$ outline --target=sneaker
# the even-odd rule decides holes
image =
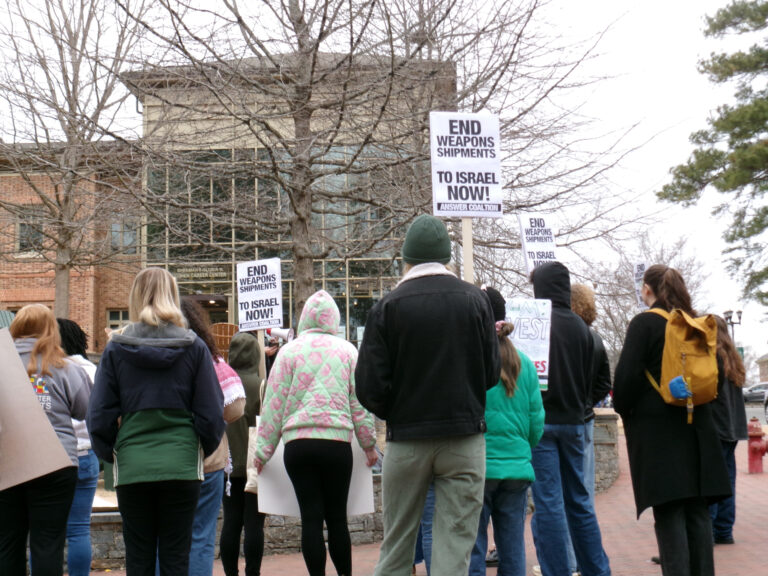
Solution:
[[[540,565],[534,565],[532,568],[532,572],[533,576],[542,576],[542,573]]]
[[[658,565],[661,565],[661,560],[659,556],[652,556],[651,558],[651,562]]]
[[[486,566],[498,566],[499,564],[498,554],[496,549],[491,549],[493,550],[489,551],[486,557]]]
[[[720,538],[716,537],[715,539],[714,537],[714,544],[734,544],[735,542],[734,538],[732,537],[724,537]]]

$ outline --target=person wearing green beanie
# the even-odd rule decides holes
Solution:
[[[497,384],[500,372],[499,350],[490,300],[482,290],[457,278],[446,266],[451,257],[451,241],[443,221],[430,215],[421,215],[409,226],[403,246],[404,275],[394,290],[382,298],[369,312],[355,372],[356,394],[363,406],[387,422],[387,443],[382,470],[382,488],[384,536],[375,575],[410,574],[421,513],[430,483],[434,480],[435,502],[431,574],[467,574],[471,552],[475,542],[484,492],[485,460],[485,392]]]
[[[432,262],[447,264],[451,257],[451,248],[450,239],[445,224],[434,216],[423,214],[416,218],[408,229],[402,252],[404,263],[415,265]]]

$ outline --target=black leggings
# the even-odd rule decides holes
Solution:
[[[351,545],[347,522],[346,507],[352,468],[352,453],[350,444],[342,441],[311,439],[301,439],[288,442],[285,446],[284,457],[285,467],[294,487],[300,509],[302,528],[302,553],[310,576],[321,576],[325,575],[326,553],[323,535],[323,520],[328,530],[328,550],[338,575],[347,576],[351,575]]]
[[[257,494],[244,491],[246,477],[237,478],[231,477],[230,497],[225,493],[223,497],[223,521],[220,540],[220,554],[223,567],[226,576],[238,576],[238,563],[240,552],[240,538],[243,528],[245,529],[244,545],[245,571],[245,576],[259,576],[262,561],[264,546],[264,527],[265,515],[258,511],[258,501]]]

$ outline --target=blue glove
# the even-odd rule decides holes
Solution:
[[[669,388],[670,392],[674,398],[679,400],[686,399],[692,396],[692,393],[688,387],[682,376],[678,376],[671,380],[669,384]]]

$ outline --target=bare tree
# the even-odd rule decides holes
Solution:
[[[21,183],[0,198],[0,217],[6,221],[3,257],[32,256],[38,272],[40,263],[53,268],[55,277],[54,313],[65,318],[69,315],[70,273],[75,268],[120,261],[126,253],[135,254],[138,250],[129,212],[125,190],[139,185],[141,162],[130,148],[104,139],[105,133],[118,131],[123,118],[122,105],[130,94],[119,80],[119,74],[133,54],[142,30],[112,3],[101,0],[43,0],[34,3],[23,0],[4,0],[5,14],[0,24],[0,51],[3,59],[0,74],[0,106],[4,107],[0,127],[0,156],[4,168],[11,171]],[[139,15],[144,12],[143,0],[129,1],[132,10]],[[113,216],[119,228],[109,230]],[[116,238],[127,241],[113,245]]]
[[[122,78],[142,100],[145,131],[141,144],[151,163],[142,202],[158,224],[201,249],[214,247],[210,233],[198,234],[181,215],[192,213],[207,231],[223,229],[246,246],[293,260],[297,311],[315,288],[313,262],[327,257],[394,257],[406,223],[418,213],[428,211],[430,202],[428,116],[430,110],[492,111],[502,120],[508,213],[525,210],[563,213],[561,239],[569,247],[591,238],[614,234],[625,221],[615,211],[627,200],[606,185],[605,174],[622,155],[611,142],[586,153],[577,112],[558,101],[558,94],[571,96],[585,81],[575,74],[582,62],[591,57],[593,46],[558,46],[537,20],[542,2],[535,0],[498,1],[492,0],[319,0],[265,0],[256,4],[236,1],[158,0],[151,18],[136,12],[128,2],[117,0],[126,13],[145,29],[165,59],[149,60]],[[477,225],[478,266],[486,277],[515,277],[520,265],[507,255],[520,249],[517,228],[506,220]],[[212,183],[204,207],[195,201],[194,175],[212,168],[189,151],[257,149],[254,159],[228,157],[217,162],[218,176],[234,183],[215,197]],[[189,175],[179,187],[169,185],[178,172]],[[243,190],[258,188],[258,203]],[[235,243],[219,249],[237,250]]]
[[[612,365],[615,366],[621,351],[629,322],[641,310],[637,301],[634,284],[634,268],[637,263],[644,262],[649,265],[661,263],[676,269],[680,272],[693,299],[693,307],[703,314],[708,313],[711,306],[701,298],[702,290],[707,279],[702,273],[703,267],[696,257],[687,252],[685,239],[680,239],[670,245],[659,245],[652,242],[647,233],[640,236],[634,244],[627,244],[619,260],[613,265],[607,264],[603,261],[589,262],[572,276],[572,281],[585,283],[594,287],[598,314],[594,327],[603,339]]]

